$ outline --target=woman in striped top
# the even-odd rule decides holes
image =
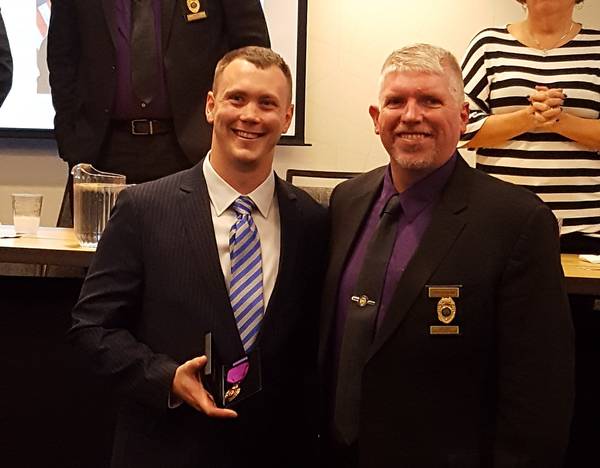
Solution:
[[[600,31],[586,28],[572,20],[573,6],[583,0],[516,0],[528,6],[526,20],[500,28],[491,28],[481,31],[471,42],[462,64],[466,97],[471,109],[470,122],[460,145],[476,150],[477,167],[499,178],[528,188],[539,195],[562,221],[562,251],[600,253]]]

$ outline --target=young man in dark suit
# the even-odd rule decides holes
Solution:
[[[372,468],[396,466],[416,468],[461,467],[560,467],[567,442],[573,399],[573,331],[563,281],[556,219],[545,205],[528,191],[494,179],[466,165],[455,149],[469,115],[464,101],[461,71],[454,57],[444,49],[422,44],[397,50],[386,60],[380,77],[379,104],[369,107],[375,129],[390,157],[389,164],[338,186],[331,197],[331,254],[325,283],[319,361],[327,384],[329,460],[324,466]]]
[[[205,98],[210,88],[216,62],[228,51],[249,45],[270,46],[267,27],[259,0],[53,0],[49,30],[47,54],[53,103],[56,111],[55,132],[60,156],[71,166],[83,162],[90,163],[101,170],[126,174],[129,183],[138,183],[158,178],[192,166],[203,158],[210,146],[211,133],[202,111]]]
[[[249,47],[228,53],[217,65],[213,88],[207,97],[206,118],[213,126],[212,147],[207,157],[191,169],[122,191],[101,241],[75,308],[70,339],[87,358],[95,372],[107,378],[124,397],[117,421],[112,467],[176,468],[257,466],[274,467],[309,467],[315,440],[314,409],[311,405],[317,336],[315,298],[319,295],[326,230],[324,209],[302,191],[279,179],[271,169],[276,144],[292,120],[291,73],[281,57],[267,48]],[[213,373],[217,364],[228,366],[252,355],[261,359],[225,375],[231,393],[205,387],[199,377],[206,364],[204,337],[212,333]],[[236,379],[247,397],[233,408],[222,408],[223,394],[234,404]]]

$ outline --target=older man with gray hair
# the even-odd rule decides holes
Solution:
[[[464,103],[461,70],[452,54],[432,45],[420,44],[393,51],[382,67],[377,105],[369,107],[375,130],[390,157],[389,164],[338,186],[331,197],[332,242],[325,288],[320,344],[320,363],[326,383],[328,466],[372,468],[407,467],[560,467],[568,438],[574,389],[573,333],[560,262],[557,222],[549,209],[532,193],[488,176],[468,166],[455,149],[467,121],[469,107]]]

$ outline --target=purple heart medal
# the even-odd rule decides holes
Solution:
[[[226,382],[232,386],[228,389],[224,395],[224,403],[228,404],[237,398],[241,391],[240,383],[242,382],[248,373],[249,367],[248,357],[244,357],[238,361],[234,362],[231,367],[227,372],[226,377]]]

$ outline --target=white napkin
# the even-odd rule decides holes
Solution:
[[[600,263],[600,255],[584,254],[580,254],[579,257],[580,259],[591,263],[598,264]]]

